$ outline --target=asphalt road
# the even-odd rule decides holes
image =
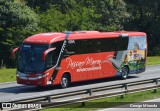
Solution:
[[[146,71],[145,72],[140,74],[136,74],[130,75],[128,79],[126,80],[121,80],[117,78],[113,78],[103,79],[91,81],[84,82],[71,84],[71,86],[70,87],[65,89],[61,89],[57,86],[49,86],[41,88],[34,86],[20,85],[14,82],[13,83],[1,84],[0,85],[0,102],[8,102],[14,100],[26,98],[29,98],[43,96],[50,94],[58,94],[63,92],[63,93],[72,91],[76,91],[78,89],[84,89],[93,88],[98,86],[109,85],[119,84],[124,82],[131,82],[139,80],[151,79],[153,78],[160,77],[160,65],[156,65],[158,66],[151,66],[147,67]]]

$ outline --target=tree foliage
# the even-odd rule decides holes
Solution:
[[[10,65],[9,59],[11,49],[16,46],[20,45],[23,40],[30,35],[41,32],[61,32],[65,31],[86,30],[111,31],[127,30],[134,31],[141,31],[146,32],[148,36],[149,50],[149,55],[160,55],[160,39],[160,26],[159,28],[160,20],[160,1],[156,0],[113,0],[0,0],[0,61],[4,59],[4,63],[8,66]]]
[[[159,53],[160,47],[160,25],[159,27],[160,21],[160,1],[156,0],[144,0],[132,1],[128,1],[126,0],[128,8],[127,7],[129,15],[130,13],[130,17],[127,22],[126,20],[125,29],[128,30],[133,30],[146,32],[148,36],[149,50],[149,55],[160,55],[160,51]]]
[[[30,8],[21,3],[17,3],[11,0],[0,0],[0,50],[1,50],[0,54],[0,58],[1,62],[3,59],[4,63],[9,64],[10,62],[10,53],[12,48],[18,46],[22,41],[25,37],[26,36],[32,33],[37,30],[38,22],[38,15]]]
[[[43,26],[46,31],[53,31],[76,30],[92,30],[107,31],[111,31],[122,30],[124,21],[128,16],[128,14],[125,7],[127,5],[121,0],[93,0],[88,0],[87,2],[87,4],[85,0],[78,1],[80,0],[69,0],[71,1],[65,0],[61,0],[57,1],[51,2],[50,8],[45,12],[44,11],[42,15],[41,13],[42,21],[42,28]]]

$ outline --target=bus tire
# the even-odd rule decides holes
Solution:
[[[69,85],[70,81],[69,80],[69,76],[66,74],[64,74],[61,79],[61,84],[60,82],[61,88],[67,88]]]
[[[127,67],[123,67],[122,70],[121,75],[121,79],[127,79],[128,77],[128,68]]]

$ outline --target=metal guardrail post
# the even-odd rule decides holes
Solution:
[[[86,106],[85,105],[85,102],[82,102],[82,107]]]
[[[156,85],[158,85],[158,79],[155,79]]]
[[[90,97],[92,94],[92,89],[88,89],[87,92],[87,94],[88,92]]]
[[[48,100],[48,102],[51,102],[51,97],[50,96],[46,96],[46,100]]]
[[[129,89],[128,88],[128,85],[126,84],[124,84],[125,90]]]
[[[158,78],[154,79],[154,81],[157,87],[158,83],[158,79],[156,79]],[[154,93],[157,93],[157,89],[158,88],[154,89]]]
[[[122,85],[122,88],[126,89],[125,90],[125,94],[127,94],[128,86],[126,83]],[[124,94],[123,95],[122,93],[121,98],[124,98]]]
[[[88,95],[88,92],[90,97],[92,94],[92,89],[88,89],[87,92]],[[85,102],[82,102],[82,107],[86,106],[85,105]]]
[[[2,105],[2,104],[1,102],[0,109],[1,110],[3,110]]]

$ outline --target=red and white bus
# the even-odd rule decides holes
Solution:
[[[128,32],[124,31],[120,32],[110,32],[88,31],[74,31],[76,32],[56,33],[43,33],[34,35],[25,39],[20,47],[13,49],[12,53],[12,57],[14,57],[14,53],[19,50],[18,62],[17,71],[17,83],[22,84],[41,86],[51,85],[55,85],[60,84],[62,88],[68,87],[69,83],[96,79],[112,77],[119,76],[123,79],[127,79],[128,74],[140,73],[145,71],[146,60],[147,54],[147,41],[146,34],[142,32]]]

